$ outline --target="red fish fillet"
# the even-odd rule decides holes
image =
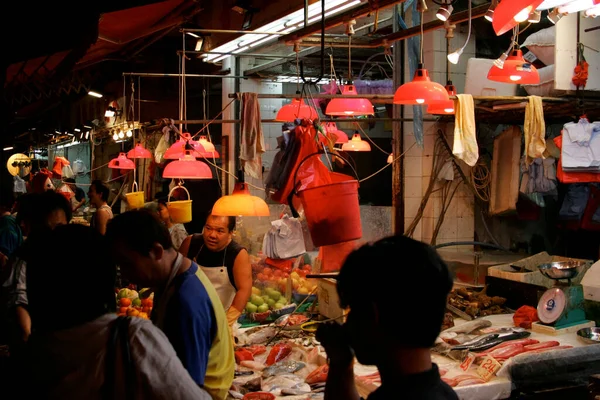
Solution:
[[[535,344],[539,343],[539,341],[534,339],[519,339],[515,340],[503,342],[493,347],[482,352],[477,353],[478,356],[483,357],[488,354],[495,350],[509,346],[514,345],[523,345],[523,346]]]
[[[270,366],[279,361],[280,361],[286,357],[292,352],[292,348],[289,344],[285,343],[278,343],[272,348],[268,356],[266,361],[266,365]]]
[[[448,371],[448,370],[443,368],[439,368],[439,372],[440,376],[444,376]]]
[[[542,353],[547,351],[564,349],[568,349],[574,347],[572,346],[567,345],[564,345],[560,346],[556,346],[544,348],[541,349],[528,351],[527,354],[536,353]]]
[[[458,382],[454,379],[453,378],[449,378],[443,377],[442,380],[443,381],[449,385],[449,386],[453,387],[457,386]]]
[[[242,348],[235,351],[235,357],[236,361],[239,365],[242,361],[251,361],[255,360],[251,352],[243,348]]]
[[[502,351],[495,355],[493,353],[491,354],[496,360],[501,361],[505,361],[510,358],[522,353],[526,351],[522,345],[515,345],[517,346],[507,347],[499,350]]]
[[[309,384],[319,383],[322,382],[326,382],[328,374],[329,369],[329,365],[328,364],[324,364],[313,371],[306,377],[305,382]]]
[[[253,356],[259,355],[265,353],[266,353],[266,347],[262,345],[253,345],[245,347],[245,349],[251,352]]]
[[[559,346],[559,342],[557,341],[547,341],[545,342],[541,342],[536,344],[528,345],[524,346],[524,349],[528,351],[536,350],[553,347],[558,346]]]
[[[486,383],[483,379],[479,378],[473,378],[469,379],[466,379],[462,381],[458,382],[457,386],[459,387],[472,385],[477,384],[481,384]]]

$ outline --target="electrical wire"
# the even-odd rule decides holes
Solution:
[[[396,161],[403,157],[407,152],[411,150],[414,145],[415,147],[416,142],[415,142],[407,149],[401,154],[399,156],[395,157],[392,163],[389,163],[374,173],[366,177],[359,180],[360,184],[361,183],[369,179],[370,179],[380,173],[387,168],[392,165]]]
[[[373,141],[366,133],[363,129],[358,122],[354,122],[355,126],[359,128],[359,129],[375,147],[388,156],[390,153],[384,150]],[[369,120],[364,120],[367,121]]]
[[[485,162],[480,158],[475,166],[470,171],[471,182],[475,190],[475,193],[479,199],[485,202],[489,202],[490,198],[490,185],[492,177],[490,172]]]
[[[217,115],[202,128],[197,132],[196,132],[192,138],[193,139],[194,139],[202,132],[210,126],[213,122],[219,118],[222,114],[236,99],[237,98],[233,98]],[[181,136],[181,131],[180,134]]]

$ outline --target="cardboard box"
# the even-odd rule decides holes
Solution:
[[[592,264],[592,260],[584,260],[558,256],[551,256],[546,252],[542,252],[533,256],[508,264],[493,266],[488,269],[488,276],[541,286],[548,288],[552,287],[556,281],[545,277],[537,268],[541,264],[559,261],[581,261],[585,263],[576,278],[572,279],[572,283],[580,283],[583,276]]]
[[[345,321],[345,318],[342,318],[345,312],[340,306],[339,298],[337,292],[336,285],[337,287],[337,280],[328,278],[326,279],[318,279],[318,306],[320,314],[327,318],[336,318],[340,323]]]

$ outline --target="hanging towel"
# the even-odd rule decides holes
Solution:
[[[542,98],[538,96],[528,96],[528,102],[525,111],[524,131],[525,139],[525,145],[526,165],[528,166],[537,158],[544,158],[544,153],[546,149],[545,136],[545,125],[542,101]]]
[[[240,158],[246,174],[257,179],[262,179],[262,167],[261,154],[265,151],[265,147],[262,130],[260,111],[260,105],[256,93],[242,93],[242,99],[241,122],[241,145]]]
[[[476,135],[476,130],[474,108],[473,97],[469,94],[457,94],[458,100],[455,115],[455,121],[453,155],[462,160],[468,165],[472,167],[476,164],[479,156]]]

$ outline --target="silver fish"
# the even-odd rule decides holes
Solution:
[[[443,331],[442,334],[451,332],[468,334],[476,330],[486,328],[492,325],[491,321],[483,319],[477,319],[475,320],[469,321],[459,325],[450,328]]]
[[[264,369],[262,374],[264,378],[267,378],[273,376],[285,374],[293,373],[305,367],[307,365],[302,362],[291,360],[284,360],[274,364]]]
[[[265,343],[275,336],[277,332],[277,328],[270,326],[266,326],[264,327],[259,327],[253,328],[245,332],[238,339],[240,343],[239,344],[249,345],[256,344],[261,344]]]

